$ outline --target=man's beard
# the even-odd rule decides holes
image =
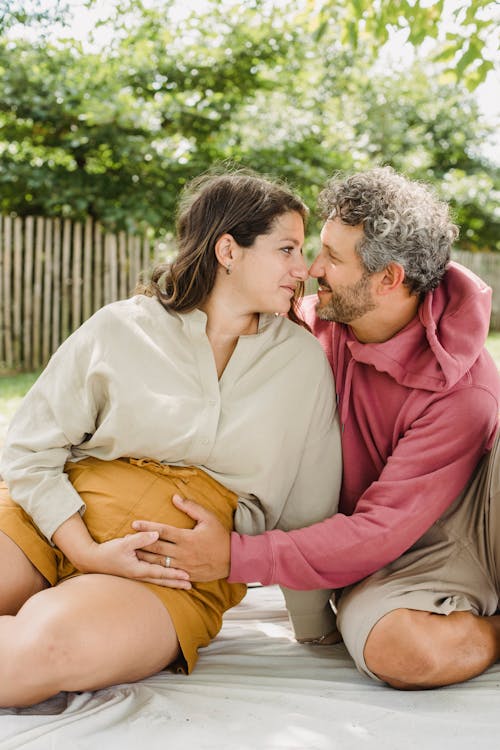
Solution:
[[[323,305],[319,301],[316,307],[316,312],[318,317],[323,320],[347,324],[373,310],[376,306],[372,298],[369,284],[370,274],[365,272],[359,280],[354,284],[350,286],[337,286],[331,292],[331,296],[329,301]],[[319,283],[323,282],[320,278]]]

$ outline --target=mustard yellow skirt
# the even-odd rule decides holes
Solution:
[[[137,519],[149,520],[185,528],[193,528],[194,521],[174,506],[170,498],[176,493],[188,497],[214,513],[228,530],[232,529],[237,496],[200,469],[168,466],[149,459],[121,459],[110,461],[88,458],[76,463],[67,463],[65,470],[71,482],[86,504],[86,509],[83,518],[92,537],[99,543],[132,533],[131,522]],[[207,645],[221,629],[223,612],[241,602],[246,592],[244,584],[231,584],[224,579],[207,583],[195,583],[190,590],[169,589],[158,585],[140,582],[160,598],[173,621],[183,657],[173,666],[179,671],[191,672],[198,658],[198,649]],[[57,547],[51,546],[24,511],[10,499],[6,485],[0,482],[0,529],[14,541],[52,586],[68,578],[80,573]]]

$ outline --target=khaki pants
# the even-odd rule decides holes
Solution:
[[[221,523],[228,529],[233,528],[233,515],[237,505],[237,496],[200,469],[167,466],[151,460],[121,459],[110,462],[89,458],[76,463],[68,463],[65,468],[71,482],[87,506],[83,518],[94,540],[99,543],[134,532],[130,525],[134,519],[150,520],[190,529],[194,524],[193,520],[174,506],[171,501],[172,495],[176,493],[189,497],[216,514]],[[176,666],[181,671],[191,672],[196,662],[199,648],[208,645],[221,628],[223,612],[239,603],[246,593],[246,587],[241,584],[229,584],[226,579],[202,584],[194,584],[191,590],[178,590],[147,583],[140,583],[151,589],[162,601],[173,620],[183,657]],[[40,533],[26,513],[10,499],[5,484],[0,483],[0,529],[16,543],[52,586],[80,573],[57,547],[53,547]]]
[[[414,546],[394,562],[354,585],[344,589],[339,601],[337,623],[347,647],[359,670],[374,679],[379,679],[368,670],[363,655],[365,644],[371,630],[379,619],[395,609],[405,608],[447,615],[455,611],[469,611],[478,615],[493,615],[498,607],[500,584],[500,433],[491,451],[480,463],[470,483],[448,510]]]

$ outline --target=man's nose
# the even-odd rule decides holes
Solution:
[[[320,261],[319,256],[317,256],[312,263],[309,269],[309,276],[316,278],[323,276],[323,270]]]

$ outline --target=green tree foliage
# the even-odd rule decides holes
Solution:
[[[426,37],[437,37],[442,3],[394,2],[367,3],[362,0],[292,0],[285,5],[268,0],[242,2],[206,0],[205,11],[179,18],[174,1],[143,5],[137,0],[122,0],[103,23],[112,42],[98,48],[66,38],[32,41],[5,32],[0,40],[0,211],[82,218],[89,214],[111,227],[134,229],[150,227],[157,233],[171,228],[175,203],[184,182],[216,162],[228,160],[290,180],[314,207],[318,191],[333,171],[365,168],[377,164],[392,164],[412,176],[435,182],[444,196],[454,202],[458,219],[466,228],[462,240],[467,247],[500,249],[494,203],[500,189],[500,171],[477,156],[486,129],[478,124],[478,110],[466,86],[479,79],[489,26],[478,24],[475,33],[463,15],[454,39],[442,40],[442,61],[415,60],[413,67],[387,72],[376,62],[390,28],[406,28],[411,41],[417,45]],[[456,45],[454,61],[461,61],[474,43],[477,57],[461,64],[460,81],[449,73],[451,42]],[[492,5],[480,0],[475,6]]]
[[[321,0],[318,12],[310,15],[317,40],[330,28],[332,17],[341,23],[341,41],[354,48],[367,47],[376,55],[381,43],[387,42],[391,31],[405,30],[408,42],[417,47],[430,39],[443,42],[433,56],[434,61],[446,63],[446,70],[455,80],[465,82],[470,90],[486,79],[488,72],[494,68],[494,58],[499,46],[498,23],[500,19],[498,3],[491,0],[435,0],[431,3],[420,0],[380,0],[374,3],[370,0]],[[442,21],[445,13],[447,17],[447,29],[443,32]],[[310,0],[310,10],[316,7],[315,0]]]
[[[68,7],[66,3],[61,0],[54,0],[52,7],[47,7],[47,3],[42,0],[1,0],[0,5],[0,35],[13,26],[36,24],[41,32],[49,27],[54,23],[63,21],[68,12]]]

